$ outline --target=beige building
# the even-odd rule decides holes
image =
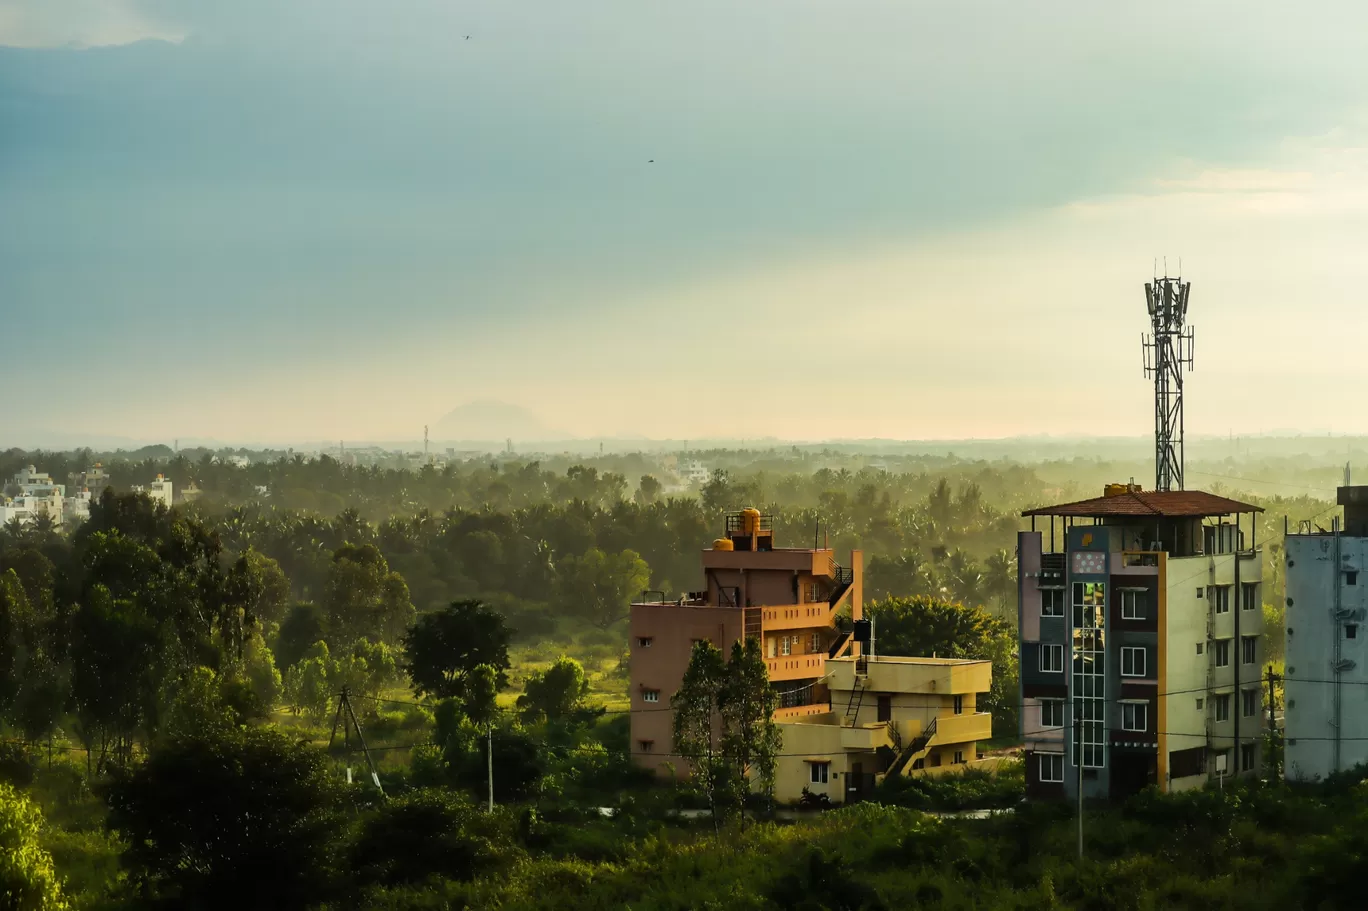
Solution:
[[[726,516],[725,535],[701,552],[704,588],[672,599],[657,592],[630,607],[630,644],[631,751],[635,763],[665,776],[682,770],[683,763],[673,750],[671,699],[682,681],[695,641],[708,640],[727,654],[734,643],[753,636],[760,640],[770,681],[782,695],[775,721],[821,715],[831,710],[825,682],[827,660],[845,654],[852,646],[851,637],[836,630],[835,616],[846,609],[855,620],[862,616],[862,554],[854,550],[847,566],[840,566],[829,548],[776,548],[770,519],[752,508]]]
[[[991,663],[985,660],[874,656],[830,658],[826,663],[826,684],[830,697],[830,712],[780,724],[782,741],[776,779],[776,799],[787,804],[801,800],[804,790],[838,803],[860,800],[888,775],[931,775],[957,772],[991,764],[979,758],[976,741],[991,737],[991,715],[977,710],[977,695],[991,689]]]

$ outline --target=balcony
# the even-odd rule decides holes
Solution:
[[[880,722],[857,727],[840,727],[842,749],[850,751],[871,752],[882,746],[892,747],[892,740],[887,723]]]
[[[936,718],[936,732],[934,740],[936,744],[951,744],[990,739],[992,732],[992,721],[990,713],[957,714],[941,715]]]
[[[782,656],[764,659],[770,681],[798,680],[824,676],[826,657],[824,653]]]
[[[827,601],[821,601],[759,608],[764,632],[802,629],[823,628],[831,626],[832,607]]]

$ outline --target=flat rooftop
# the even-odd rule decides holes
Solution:
[[[1263,508],[1202,491],[1128,491],[1116,494],[1024,511],[1021,516],[1054,516],[1092,518],[1200,518],[1263,512]]]
[[[940,667],[991,663],[989,659],[973,659],[874,655],[865,659],[872,664],[895,664]],[[841,657],[828,659],[827,664],[833,664],[863,660],[858,656],[843,656]]]

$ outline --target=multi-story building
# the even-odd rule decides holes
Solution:
[[[63,501],[64,517],[64,522],[68,524],[87,521],[90,517],[92,498],[90,491],[83,488],[76,491],[70,496],[65,497]]]
[[[55,491],[59,497],[64,495],[65,489],[63,485],[56,484],[49,474],[37,471],[32,464],[17,472],[8,486],[10,493],[14,496],[47,498]]]
[[[977,711],[977,696],[991,687],[991,662],[984,660],[874,656],[847,656],[827,660],[826,684],[830,697],[830,712],[781,723],[782,746],[776,774],[775,798],[783,802],[799,802],[805,790],[838,803],[859,800],[888,775],[931,775],[956,772],[992,764],[978,756],[977,741],[991,737],[991,715]]]
[[[853,550],[848,566],[839,566],[830,548],[775,548],[771,518],[751,508],[725,517],[725,534],[701,555],[705,588],[670,601],[661,593],[647,593],[647,599],[630,607],[630,652],[631,752],[636,763],[664,774],[682,765],[673,748],[670,701],[682,681],[695,641],[708,640],[728,654],[733,643],[754,636],[761,641],[770,680],[782,694],[775,718],[779,721],[829,712],[830,704],[825,684],[826,662],[852,647],[849,635],[838,633],[834,617],[846,607],[856,621],[862,617],[862,553]]]
[[[94,466],[84,471],[70,474],[69,479],[72,488],[76,491],[84,490],[88,491],[91,499],[95,501],[99,500],[104,490],[110,483],[109,475],[104,470],[101,463],[96,462]]]
[[[173,487],[173,482],[159,473],[155,480],[148,485],[135,485],[132,489],[134,493],[146,494],[154,503],[159,503],[169,508],[174,504]]]
[[[6,496],[0,496],[0,524],[16,523],[21,526],[27,526],[42,516],[46,516],[54,526],[62,526],[65,486],[54,483],[50,475],[38,471],[31,465],[19,471],[5,486]]]
[[[1257,507],[1200,491],[1144,491],[1133,485],[1108,485],[1104,497],[1026,511],[1032,526],[1018,537],[1022,733],[1026,749],[1028,794],[1076,798],[1080,784],[1086,797],[1121,797],[1153,785],[1166,792],[1196,787],[1218,776],[1254,773],[1260,766],[1262,553],[1255,543],[1253,517],[1242,527],[1240,517],[1262,511]],[[1040,519],[1048,519],[1048,533],[1037,528]]]
[[[1368,556],[1368,486],[1347,486],[1338,488],[1338,503],[1344,508],[1344,523],[1335,518],[1329,531],[1316,529],[1309,523],[1285,537],[1286,583],[1284,706],[1284,776],[1289,780],[1316,780],[1368,761],[1368,654],[1362,646],[1368,635]]]

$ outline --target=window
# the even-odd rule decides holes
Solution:
[[[1041,753],[1037,754],[1039,762],[1039,777],[1041,782],[1050,782],[1063,783],[1063,753]]]
[[[1357,571],[1345,571],[1345,584],[1348,586],[1356,586],[1357,582]]]
[[[963,750],[956,750],[953,755],[952,764],[962,764],[965,762]]]
[[[1261,608],[1261,601],[1259,593],[1259,583],[1255,582],[1242,583],[1241,602],[1241,606],[1243,610],[1253,610],[1257,608]]]
[[[1146,653],[1144,647],[1122,647],[1121,654],[1122,676],[1135,677],[1144,677],[1146,673]]]
[[[1042,605],[1041,613],[1043,617],[1064,617],[1064,590],[1060,588],[1041,589]]]
[[[1122,604],[1121,608],[1123,620],[1142,620],[1147,618],[1147,603],[1148,591],[1124,590],[1121,593]]]
[[[1357,624],[1346,624],[1345,629],[1345,639],[1356,639],[1357,631]]]
[[[1063,665],[1063,646],[1058,644],[1042,644],[1040,650],[1040,671],[1047,673],[1062,673]]]
[[[643,701],[651,703],[658,703],[660,692],[658,689],[644,689],[642,693]]]
[[[653,642],[653,637],[638,637],[638,646],[641,648],[648,648],[652,646]]]
[[[1241,641],[1241,660],[1243,664],[1257,664],[1257,644],[1258,638],[1254,636],[1244,636]]]
[[[1240,749],[1241,763],[1241,768],[1246,771],[1256,768],[1257,764],[1257,744],[1251,743],[1241,745]]]
[[[1230,586],[1215,586],[1211,588],[1211,597],[1214,613],[1219,614],[1228,613],[1230,609]]]
[[[1224,722],[1229,720],[1229,708],[1230,698],[1228,694],[1220,694],[1212,697],[1212,702],[1214,713],[1214,720],[1217,722]]]
[[[1041,728],[1061,728],[1064,724],[1064,701],[1060,699],[1049,699],[1041,701]]]
[[[809,649],[810,653],[817,653],[823,650],[821,634],[820,632],[812,632],[810,636]]]
[[[1122,727],[1123,731],[1142,732],[1147,730],[1148,703],[1122,703]]]
[[[817,784],[824,784],[828,783],[830,762],[809,762],[810,772],[810,783]]]
[[[1213,655],[1215,667],[1220,668],[1229,666],[1230,662],[1230,640],[1226,639],[1216,640],[1212,643],[1211,655]]]
[[[780,654],[784,656],[789,656],[791,653],[791,641],[789,636],[782,636],[779,641],[779,646]]]
[[[645,753],[652,752],[654,743],[653,740],[639,740],[638,742],[639,752]]]
[[[1260,690],[1254,689],[1244,689],[1241,693],[1241,701],[1242,715],[1246,717],[1256,716],[1258,712]]]
[[[953,698],[953,713],[957,715],[963,713],[963,695],[955,695]]]
[[[1204,653],[1204,648],[1203,643],[1196,643],[1196,654],[1200,656]]]
[[[1204,703],[1204,699],[1200,698],[1196,698],[1196,709],[1200,711],[1203,707]]]

